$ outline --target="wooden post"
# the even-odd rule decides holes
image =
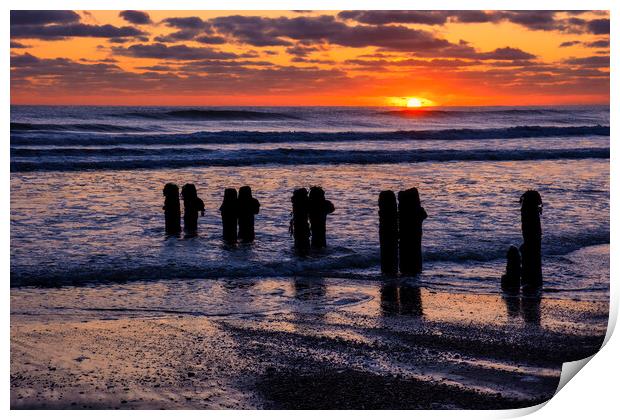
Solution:
[[[243,242],[251,242],[255,240],[254,216],[259,213],[260,205],[259,201],[252,196],[252,192],[250,186],[244,186],[239,189],[238,204],[238,211],[239,239]]]
[[[335,212],[335,208],[331,201],[325,199],[325,194],[323,189],[317,185],[310,188],[309,197],[309,217],[311,225],[312,247],[315,248],[322,248],[326,247],[326,215]]]
[[[382,191],[379,196],[379,233],[381,257],[381,269],[384,274],[393,275],[397,274],[398,264],[398,222],[397,218],[398,214],[397,208],[396,197],[393,191]]]
[[[181,216],[179,192],[179,187],[173,183],[168,183],[164,186],[163,193],[165,200],[163,208],[165,215],[165,227],[166,233],[172,235],[180,233],[181,229]]]
[[[204,217],[204,209],[205,211],[204,203],[197,195],[197,191],[194,184],[185,184],[180,192],[184,202],[184,228],[187,233],[191,234],[195,234],[197,230],[197,225],[198,215],[199,211]]]
[[[541,230],[540,215],[542,212],[542,200],[539,193],[534,190],[527,190],[521,197],[521,214],[523,241],[521,248],[522,266],[522,277],[521,282],[524,290],[539,289],[542,285],[541,249],[542,229]]]
[[[399,202],[398,209],[399,233],[399,264],[401,273],[407,275],[414,275],[422,272],[422,223],[427,218],[427,214],[425,210],[421,205],[418,191],[415,187],[407,190],[399,192],[398,197]]]
[[[310,246],[310,229],[308,221],[309,214],[308,213],[308,192],[306,188],[295,189],[291,200],[293,209],[292,214],[292,218],[290,227],[290,231],[294,238],[295,246],[299,252],[304,252],[308,250]]]
[[[521,279],[521,256],[517,247],[511,245],[507,253],[507,259],[506,272],[501,279],[501,286],[503,290],[509,293],[515,293],[519,291]]]
[[[237,191],[233,188],[226,188],[224,192],[224,198],[220,209],[222,221],[223,233],[223,237],[224,241],[233,243],[237,241],[237,232],[238,208]]]

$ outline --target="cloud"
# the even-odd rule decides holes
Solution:
[[[580,66],[596,68],[609,67],[610,65],[610,56],[590,56],[588,57],[573,58],[565,60],[564,59],[564,63],[574,65],[580,65]]]
[[[572,17],[565,18],[561,16],[558,11],[543,10],[495,11],[470,10],[456,11],[407,11],[403,10],[391,11],[371,10],[373,11],[343,11],[337,14],[339,18],[345,20],[352,20],[360,23],[372,25],[403,24],[444,25],[448,23],[491,23],[510,22],[524,27],[531,30],[552,31],[575,33],[589,32],[596,34],[609,34],[609,19],[598,19],[589,21],[574,16],[585,13],[585,11],[564,12]]]
[[[534,30],[556,30],[558,22],[555,20],[556,11],[540,10],[535,11],[500,11],[492,13],[491,16],[495,17],[498,20],[505,20],[528,28]]]
[[[205,35],[194,38],[194,41],[205,44],[223,44],[227,42],[227,41],[224,37],[216,36]]]
[[[434,59],[430,60],[412,59],[387,60],[383,59],[371,60],[358,58],[347,60],[343,63],[350,65],[361,66],[367,69],[371,69],[376,66],[385,67],[389,67],[393,66],[400,67],[418,67],[441,68],[453,68],[473,66],[483,64],[479,61],[454,59]]]
[[[518,48],[508,47],[498,48],[492,51],[484,52],[478,51],[466,42],[462,41],[458,44],[452,44],[440,49],[433,49],[426,51],[416,51],[414,54],[421,57],[456,58],[478,60],[494,60],[503,61],[530,60],[538,57]]]
[[[581,44],[581,42],[579,41],[566,41],[568,42],[564,42],[559,45],[560,48],[569,47]]]
[[[170,46],[160,43],[152,44],[134,44],[127,48],[123,47],[112,47],[112,50],[115,55],[128,56],[140,58],[153,58],[158,59],[181,60],[221,59],[232,59],[240,57],[234,53],[218,51],[208,48],[201,48],[189,47],[185,45],[176,45]]]
[[[232,63],[224,61],[189,62],[178,71],[165,71],[164,67],[142,69],[147,71],[142,73],[126,71],[115,65],[103,63],[91,64],[79,63],[65,58],[43,59],[27,54],[11,57],[11,87],[22,92],[32,92],[42,96],[65,94],[70,91],[72,95],[115,95],[126,94],[135,95],[137,91],[143,94],[171,94],[194,95],[208,91],[210,95],[229,95],[239,92],[250,94],[296,94],[305,92],[310,93],[326,89],[331,91],[345,85],[349,80],[344,71],[292,66],[266,66],[262,68],[254,62],[247,62],[248,66],[241,62]],[[197,68],[197,63],[201,64],[203,68]]]
[[[118,15],[128,22],[138,25],[150,24],[152,22],[148,13],[142,11],[130,10],[123,10]]]
[[[429,32],[410,28],[403,26],[380,26],[364,25],[350,26],[327,15],[289,18],[285,17],[273,18],[234,15],[214,18],[210,22],[213,28],[220,33],[230,36],[241,42],[256,46],[290,46],[294,44],[291,40],[307,42],[324,42],[349,47],[358,47],[375,46],[389,49],[404,50],[428,49],[445,47],[451,44],[447,41],[436,37]]]
[[[97,59],[90,59],[82,58],[78,61],[82,62],[86,62],[103,63],[116,63],[119,61],[113,58]]]
[[[152,66],[140,66],[135,68],[141,70],[156,71],[162,71],[166,72],[175,70],[174,68],[170,66],[160,65],[156,65]]]
[[[197,34],[197,32],[192,30],[182,30],[180,31],[174,32],[167,35],[163,35],[155,37],[154,39],[156,42],[169,43],[174,43],[180,41],[185,41],[192,40]]]
[[[281,39],[282,33],[279,29],[270,24],[277,19],[266,18],[255,16],[246,16],[235,15],[218,17],[210,20],[212,27],[216,29],[219,33],[232,36],[241,42],[256,46],[269,46],[292,45],[291,42]]]
[[[38,58],[28,53],[25,53],[21,55],[15,55],[11,56],[10,61],[10,67],[20,67],[29,66],[33,64],[37,64],[40,60]]]
[[[206,23],[201,18],[197,17],[175,17],[171,18],[167,18],[162,21],[166,26],[182,29],[201,29],[205,27]]]
[[[288,48],[287,47],[286,52],[289,54],[299,57],[304,57],[310,54],[319,50],[319,48],[315,46],[310,46],[299,44],[296,45]]]
[[[324,59],[313,59],[297,56],[299,57],[293,57],[290,61],[296,63],[317,64],[327,64],[332,65],[336,64],[336,62],[332,60]]]
[[[536,58],[536,56],[532,54],[523,51],[517,48],[507,47],[502,48],[498,48],[493,51],[484,53],[479,53],[475,55],[475,58],[486,60],[527,60]]]
[[[588,47],[593,48],[607,48],[610,46],[610,42],[609,39],[605,39],[603,40],[599,40],[591,42],[584,44]]]
[[[596,19],[588,22],[587,24],[587,28],[590,33],[597,34],[610,34],[610,19]]]
[[[182,41],[196,40],[195,38],[200,35],[200,39],[198,42],[209,44],[221,44],[226,42],[224,38],[220,37],[214,35],[212,30],[210,24],[197,17],[174,17],[170,18],[166,18],[160,22],[166,26],[171,28],[180,29],[177,31],[169,34],[157,36],[154,41],[165,43],[172,43]],[[212,38],[207,38],[208,35]]]
[[[59,24],[66,24],[78,22],[80,20],[80,16],[75,11],[61,10],[56,11],[52,10],[34,11],[26,10],[10,10],[10,26],[27,25],[36,25]]]
[[[446,23],[450,12],[438,11],[420,11],[402,10],[380,11],[367,11],[358,10],[354,11],[343,11],[337,14],[340,19],[353,20],[364,24],[379,25],[394,23],[413,24],[442,25]]]
[[[47,25],[43,26],[29,25],[23,25],[11,26],[10,30],[12,38],[40,39],[47,40],[56,40],[71,37],[119,38],[144,36],[146,33],[135,28],[126,26],[122,27],[118,27],[108,24],[102,26],[79,23],[66,25]]]
[[[135,28],[127,26],[117,27],[109,24],[103,25],[86,24],[80,21],[80,15],[73,11],[11,11],[11,19],[10,32],[11,38],[22,38],[31,39],[54,40],[77,37],[114,38],[118,39],[131,37],[138,38],[146,36],[146,33]]]
[[[26,45],[16,41],[11,41],[10,44],[10,48],[13,49],[21,49],[28,48],[31,46],[27,45]]]

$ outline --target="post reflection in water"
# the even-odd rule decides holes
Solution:
[[[419,317],[423,316],[421,292],[419,287],[400,281],[391,281],[384,284],[381,288],[380,294],[381,298],[381,308],[383,316],[404,315],[409,315]]]
[[[326,287],[323,278],[318,278],[296,277],[294,281],[295,297],[296,299],[304,301],[319,301],[324,300],[326,293]]]
[[[540,295],[536,294],[537,295],[524,295],[521,299],[521,312],[525,323],[532,324],[539,326],[541,321],[541,299]]]
[[[323,318],[329,311],[326,299],[326,286],[323,278],[295,277],[293,282],[294,292],[294,297],[299,303],[294,311],[296,322],[294,328],[303,331],[306,327],[306,323],[311,319],[318,320]]]
[[[541,298],[540,294],[526,294],[522,296],[512,294],[508,295],[503,295],[502,298],[505,304],[508,318],[516,318],[521,317],[525,323],[539,326],[541,321]]]
[[[507,313],[508,318],[518,318],[520,315],[520,296],[512,294],[508,295],[503,295],[502,298],[506,305]]]

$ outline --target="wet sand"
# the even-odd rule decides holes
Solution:
[[[101,408],[274,409],[457,409],[462,408],[493,409],[531,406],[549,399],[556,390],[563,362],[588,357],[600,348],[607,325],[608,303],[558,299],[543,295],[542,299],[440,292],[399,282],[303,279],[228,280],[194,280],[195,294],[186,296],[185,308],[175,300],[171,282],[85,288],[11,289],[11,407],[66,409]]]

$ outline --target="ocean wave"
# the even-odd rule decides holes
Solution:
[[[11,130],[11,145],[54,145],[58,146],[81,145],[133,145],[160,144],[164,145],[175,144],[179,145],[190,144],[252,144],[275,143],[316,142],[332,142],[410,140],[478,140],[558,137],[605,136],[610,136],[610,126],[595,125],[593,126],[519,126],[500,128],[476,129],[407,130],[375,132],[303,132],[299,131],[281,132],[239,131],[197,132],[188,134],[126,135],[106,136],[93,134],[85,135],[66,133],[39,135]]]
[[[270,150],[247,150],[219,152],[210,150],[182,149],[169,150],[141,149],[135,150],[133,155],[123,148],[122,157],[115,159],[106,149],[73,149],[74,154],[54,158],[52,153],[48,154],[48,150],[40,151],[41,159],[32,159],[20,158],[18,154],[36,153],[25,149],[13,152],[11,163],[11,172],[48,171],[110,170],[146,169],[223,166],[283,165],[360,164],[385,164],[458,161],[505,161],[610,158],[609,148],[562,149],[544,150],[419,150],[399,151],[353,150],[326,150],[279,148]],[[75,158],[78,152],[81,160]]]
[[[136,111],[113,114],[109,116],[120,118],[160,119],[165,119],[217,121],[259,121],[299,119],[298,117],[283,113],[236,110],[215,110],[192,109],[177,110],[163,111],[159,110],[143,111]]]
[[[436,109],[423,108],[419,109],[405,109],[385,111],[379,112],[380,115],[386,115],[402,117],[444,117],[457,116],[461,117],[470,116],[499,115],[517,116],[556,115],[566,116],[571,113],[571,110],[561,109],[547,109],[543,108],[529,109],[486,109],[452,110]],[[576,111],[580,114],[584,113],[583,108]]]
[[[246,278],[287,277],[293,276],[306,277],[321,277],[369,278],[369,270],[375,273],[370,278],[380,278],[380,257],[378,248],[375,252],[341,253],[330,256],[321,255],[320,258],[288,259],[262,262],[234,259],[215,261],[190,259],[181,261],[168,260],[157,263],[128,266],[124,264],[109,264],[99,267],[92,264],[57,267],[31,267],[24,269],[11,265],[10,287],[80,285],[94,283],[119,283],[140,280]],[[500,245],[482,249],[466,249],[424,250],[424,260],[429,263],[466,263],[473,264],[497,261],[503,266],[507,246]],[[548,236],[543,242],[543,256],[548,257],[566,256],[582,248],[609,243],[609,231],[603,231],[572,237],[562,237]]]
[[[12,132],[30,132],[34,131],[45,132],[90,132],[103,133],[107,132],[114,133],[120,133],[143,132],[148,131],[140,127],[103,124],[44,124],[11,122],[10,128]]]

